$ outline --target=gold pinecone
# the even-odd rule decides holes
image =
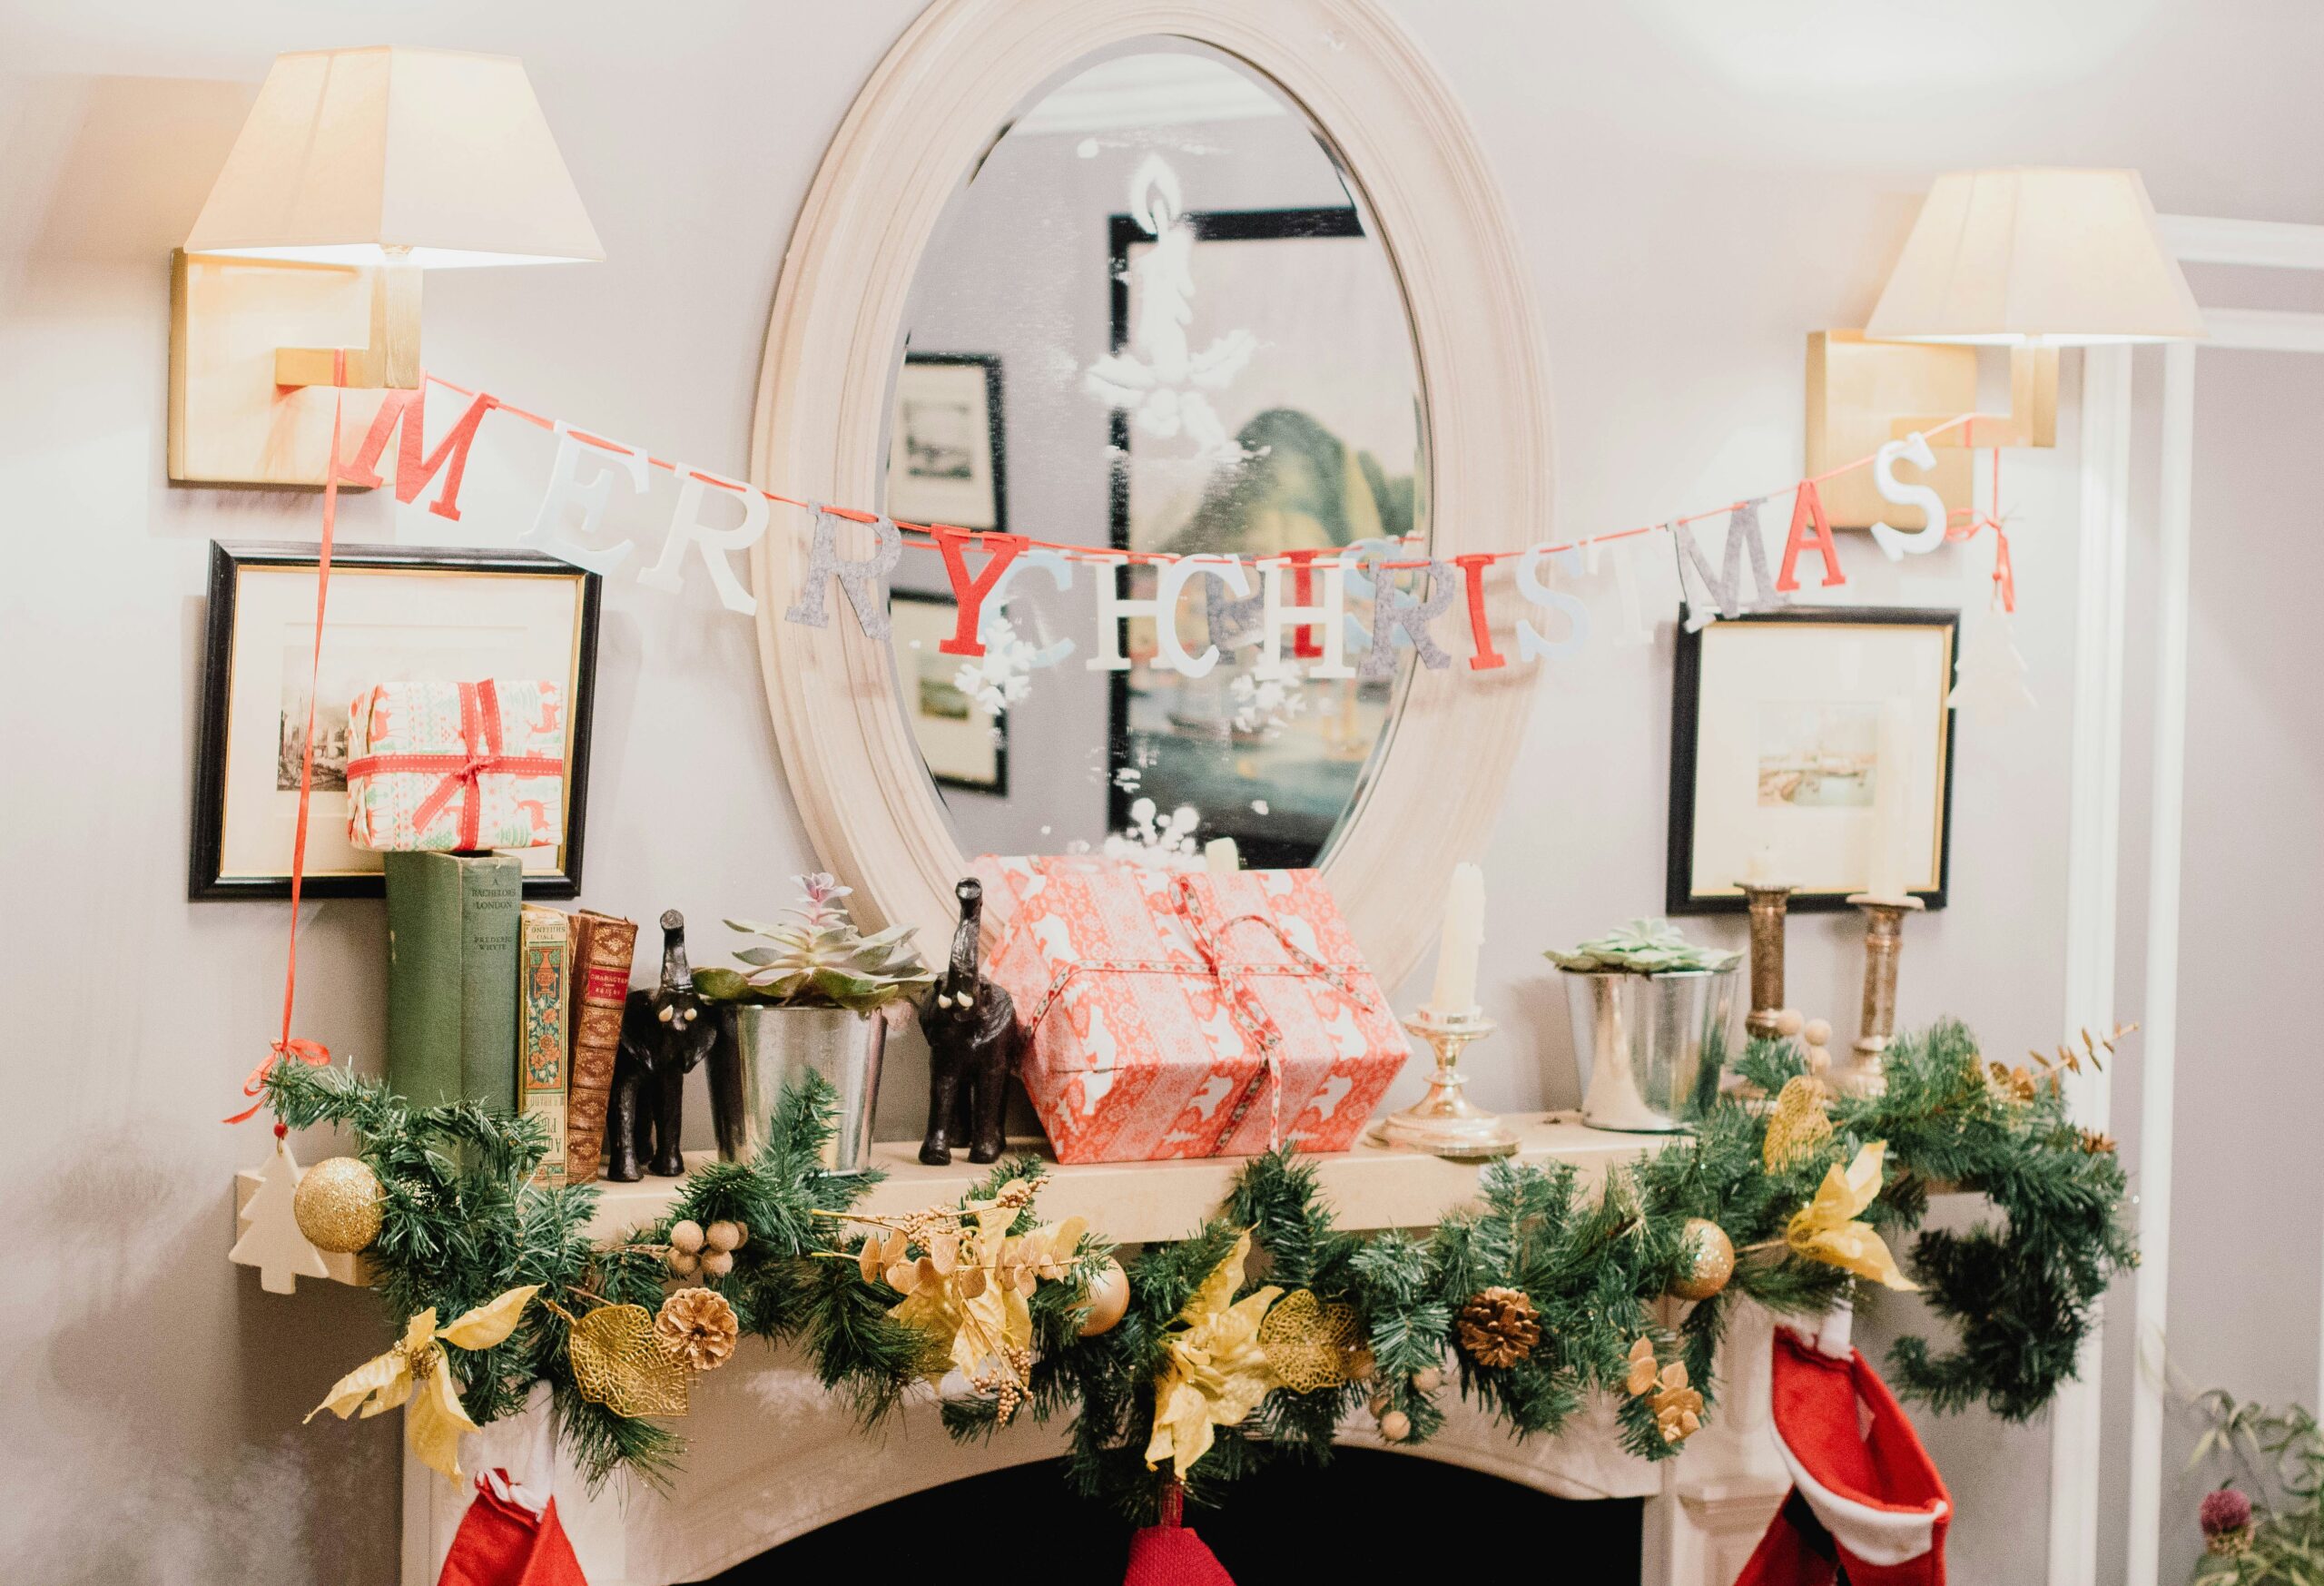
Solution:
[[[1473,1296],[1462,1306],[1457,1320],[1457,1335],[1462,1348],[1481,1365],[1489,1368],[1504,1368],[1528,1357],[1541,1339],[1538,1310],[1523,1291],[1503,1286],[1491,1286]]]
[[[739,1331],[738,1316],[726,1298],[716,1291],[698,1286],[676,1289],[666,1297],[654,1321],[653,1334],[665,1352],[698,1373],[711,1370],[724,1363],[735,1350]]]

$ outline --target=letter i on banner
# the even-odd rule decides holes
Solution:
[[[980,614],[986,601],[999,585],[1027,542],[1019,536],[983,532],[975,533],[949,526],[932,526],[931,534],[942,557],[958,608],[954,635],[938,643],[940,653],[968,657],[982,656],[986,649],[980,636]],[[987,562],[972,580],[967,573],[962,546],[972,538],[990,552]]]
[[[638,448],[612,447],[558,421],[555,421],[556,448],[548,483],[530,529],[518,537],[518,545],[543,551],[601,575],[609,575],[626,558],[633,546],[629,539],[601,548],[582,543],[579,537],[594,537],[601,528],[616,471],[627,474],[633,492],[643,495],[650,488],[646,458]],[[580,475],[585,461],[595,465],[594,477],[585,480]]]
[[[1531,604],[1560,611],[1567,620],[1567,636],[1550,642],[1527,619],[1521,618],[1516,628],[1521,659],[1527,662],[1577,654],[1585,647],[1590,630],[1590,615],[1587,605],[1577,596],[1551,587],[1545,575],[1553,566],[1570,577],[1582,565],[1582,554],[1572,547],[1557,551],[1547,546],[1533,547],[1517,559],[1514,574],[1520,595]]]
[[[1498,669],[1507,665],[1505,659],[1492,645],[1483,592],[1483,576],[1495,558],[1486,552],[1457,556],[1452,561],[1462,571],[1466,603],[1474,650],[1468,665],[1471,670]]]
[[[1818,488],[1813,480],[1802,480],[1797,492],[1785,549],[1775,588],[1786,596],[1797,590],[1797,566],[1803,550],[1813,549],[1824,564],[1823,587],[1843,586],[1846,581]]]
[[[1593,576],[1599,572],[1601,557],[1612,561],[1622,618],[1617,629],[1617,643],[1629,646],[1650,645],[1654,638],[1654,628],[1645,616],[1639,580],[1637,561],[1642,541],[1652,535],[1666,532],[1659,526],[1643,536],[1634,534],[1623,538],[1595,539],[1586,542],[1584,564],[1586,572]]]
[[[1295,635],[1293,657],[1313,656],[1319,664],[1306,670],[1309,676],[1319,679],[1345,679],[1357,675],[1344,661],[1345,622],[1344,605],[1346,569],[1336,558],[1311,567],[1312,552],[1293,553],[1295,597],[1303,602],[1311,598],[1304,586],[1320,578],[1323,592],[1318,604],[1286,605],[1284,587],[1285,563],[1270,559],[1262,567],[1261,658],[1252,674],[1260,679],[1278,679],[1297,675],[1301,669],[1285,657],[1282,642],[1286,630]],[[1321,643],[1309,645],[1310,635],[1321,635]]]
[[[768,519],[768,499],[754,487],[682,466],[677,469],[682,483],[669,533],[658,561],[640,574],[640,583],[673,593],[683,587],[682,569],[689,546],[697,547],[723,605],[740,615],[755,614],[755,598],[740,584],[728,559],[732,552],[747,550],[764,535]],[[739,522],[721,529],[703,521],[702,507],[714,485],[722,496],[733,496],[743,515]]]

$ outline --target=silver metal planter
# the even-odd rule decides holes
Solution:
[[[1594,1128],[1630,1132],[1682,1131],[1715,1101],[1728,1046],[1736,1002],[1736,969],[1648,974],[1564,970],[1577,1063],[1584,1093],[1583,1123]]]
[[[824,1153],[825,1166],[842,1170],[866,1166],[869,1160],[887,1024],[880,1014],[857,1014],[842,1009],[723,1003],[720,1008],[720,1040],[712,1056],[711,1088],[714,1117],[721,1158],[736,1161],[755,1156],[767,1143],[771,1118],[780,1093],[812,1073],[822,1076],[836,1091],[835,1136]]]

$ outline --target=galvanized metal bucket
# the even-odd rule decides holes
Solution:
[[[868,1165],[887,1027],[885,1018],[835,1008],[722,1004],[718,1046],[712,1054],[710,1079],[714,1116],[721,1158],[736,1161],[754,1157],[767,1143],[772,1115],[781,1092],[812,1073],[822,1076],[836,1092],[835,1134],[823,1154],[825,1167],[845,1170]]]
[[[1682,1131],[1717,1099],[1736,1007],[1737,970],[1670,971],[1651,974],[1563,970],[1579,1072],[1584,1093],[1583,1123],[1594,1128],[1630,1132]]]

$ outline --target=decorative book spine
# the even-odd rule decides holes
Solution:
[[[415,1105],[427,1106],[466,1098],[513,1112],[517,1089],[517,955],[522,865],[515,857],[412,852],[385,853],[389,941],[387,1075],[390,1087]]]
[[[585,911],[574,916],[574,962],[567,1113],[567,1183],[586,1183],[597,1179],[612,1080],[638,927],[631,921]]]
[[[520,1109],[542,1115],[547,1125],[550,1148],[532,1177],[536,1185],[561,1185],[566,1181],[568,1031],[572,921],[563,911],[528,904],[521,911],[519,950],[520,1023],[519,1028]]]

